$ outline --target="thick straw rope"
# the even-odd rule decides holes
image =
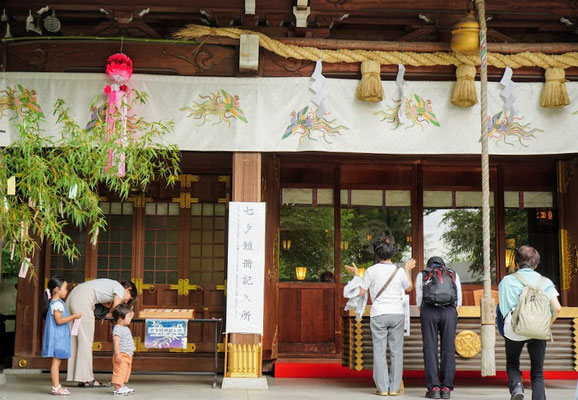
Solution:
[[[205,36],[218,36],[238,39],[243,34],[251,34],[258,35],[260,39],[259,44],[266,49],[283,57],[314,61],[321,60],[327,63],[357,63],[368,60],[374,60],[382,64],[392,65],[401,64],[416,66],[458,65],[462,64],[471,65],[480,65],[481,61],[479,56],[464,56],[449,52],[418,53],[414,52],[384,51],[354,50],[345,49],[337,50],[329,50],[312,47],[302,47],[294,45],[289,45],[273,39],[261,33],[235,28],[215,28],[197,25],[190,25],[176,32],[175,37],[182,40],[190,40]],[[510,67],[514,69],[524,67],[540,67],[545,69],[555,67],[559,68],[578,67],[578,52],[570,52],[558,55],[551,55],[534,52],[523,52],[515,54],[487,53],[487,64],[499,68]]]
[[[488,134],[487,135],[488,119],[487,78],[487,46],[486,32],[485,5],[484,0],[476,0],[476,7],[480,24],[480,52],[481,62],[480,73],[481,95],[481,138],[482,188],[482,222],[483,244],[483,293],[484,297],[482,307],[482,325],[481,329],[482,343],[482,348],[481,371],[482,376],[491,376],[495,375],[495,325],[488,323],[489,315],[485,315],[491,313],[491,309],[483,304],[491,301],[490,240],[490,200]]]

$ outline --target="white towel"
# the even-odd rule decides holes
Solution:
[[[357,276],[356,276],[344,287],[343,292],[344,297],[349,299],[345,307],[345,311],[354,310],[356,317],[356,319],[360,320],[364,314],[368,298],[368,294],[367,291],[362,295],[359,294],[363,281],[363,279]]]

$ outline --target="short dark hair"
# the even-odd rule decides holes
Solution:
[[[136,286],[132,281],[125,281],[120,284],[126,289],[129,289],[131,296],[132,300],[134,300],[137,296],[138,294]]]
[[[441,268],[445,267],[445,263],[443,259],[442,258],[437,256],[434,256],[429,258],[426,264],[426,268],[428,269]]]
[[[326,271],[321,274],[320,275],[320,281],[323,282],[333,282],[334,280],[334,276],[332,272],[330,271]]]
[[[515,264],[520,268],[530,268],[535,269],[540,262],[540,255],[538,251],[534,248],[528,245],[524,245],[519,247],[516,253],[515,258]]]
[[[120,303],[122,304],[117,305],[115,309],[112,311],[112,315],[115,322],[118,322],[119,318],[124,320],[127,315],[132,311],[132,306],[129,304]]]
[[[376,255],[380,260],[387,260],[392,258],[397,252],[398,248],[394,238],[388,234],[378,237],[373,244],[373,248]]]

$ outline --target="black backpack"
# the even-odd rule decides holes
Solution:
[[[457,287],[455,281],[455,272],[444,265],[438,264],[422,271],[423,285],[423,289],[422,302],[434,306],[439,306],[443,307],[453,305],[457,302]]]

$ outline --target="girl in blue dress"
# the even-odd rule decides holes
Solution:
[[[69,316],[65,306],[64,299],[68,292],[68,284],[63,276],[55,275],[48,281],[47,288],[44,293],[44,308],[46,319],[43,341],[42,356],[46,358],[52,357],[51,369],[52,391],[52,395],[70,395],[68,389],[61,387],[59,379],[59,370],[62,359],[68,359],[70,356],[70,328],[68,323],[76,319],[82,318],[80,313]]]

